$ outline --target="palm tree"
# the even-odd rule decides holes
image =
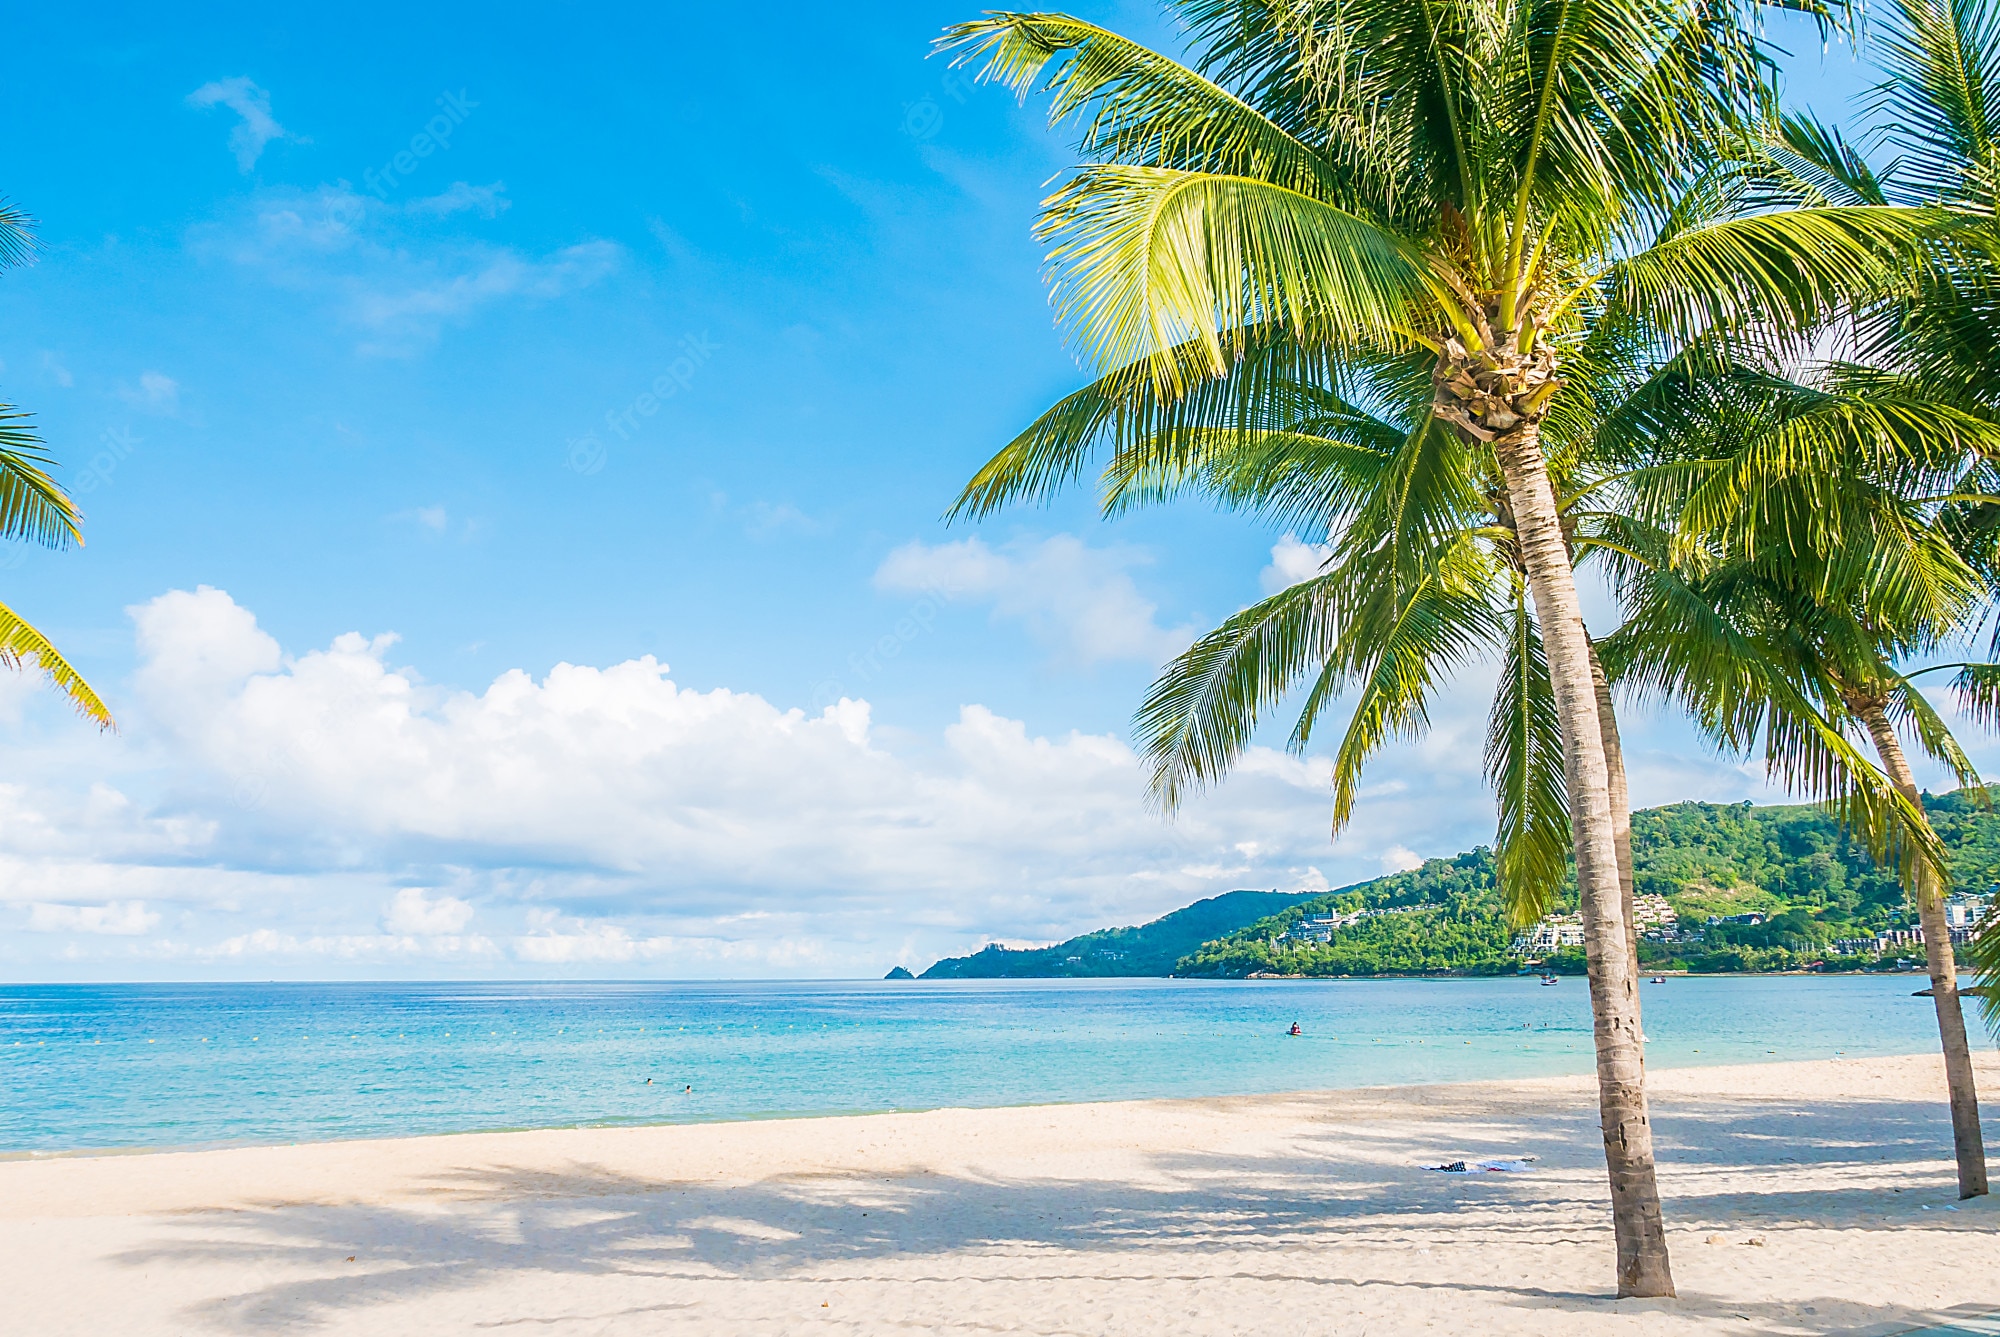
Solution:
[[[0,539],[36,542],[55,549],[81,543],[81,519],[72,501],[46,470],[53,465],[30,423],[30,416],[13,405],[0,402]],[[0,665],[20,671],[32,660],[84,716],[107,728],[114,724],[108,707],[46,637],[6,605],[0,603]],[[33,252],[32,220],[16,207],[0,199],[0,269],[26,262]]]
[[[1875,92],[1881,139],[1897,155],[1889,172],[1877,173],[1858,150],[1836,134],[1801,119],[1787,128],[1794,179],[1830,202],[1856,204],[1896,202],[1944,206],[1969,224],[1920,271],[1916,291],[1868,310],[1856,329],[1862,357],[1921,380],[1929,393],[1991,415],[2000,414],[2000,9],[1986,0],[1891,0],[1877,18],[1879,63],[1885,78]],[[2000,532],[2000,497],[1989,494],[1945,516],[1992,596],[2000,592],[2000,564],[1994,560],[1994,540]],[[2000,915],[1990,916],[1968,954],[1984,985],[1988,1025],[2000,1034]],[[1976,708],[1995,689],[1991,678],[1975,667],[1958,684]],[[1976,1136],[1977,1126],[1955,1112],[1955,1120]],[[1940,998],[1940,1027],[1953,1029]],[[1961,1186],[1968,1181],[1961,1135]],[[1963,1090],[1970,1101],[1969,1068]],[[1992,648],[2000,655],[2000,631]]]
[[[1603,647],[1612,676],[1627,685],[1675,699],[1725,748],[1747,753],[1762,745],[1767,768],[1783,779],[1821,782],[1826,767],[1853,768],[1859,759],[1820,742],[1827,729],[1865,731],[1887,776],[1913,812],[1911,835],[1934,846],[1900,730],[1982,797],[1980,779],[1947,726],[1912,680],[1923,673],[1959,668],[1961,693],[1990,707],[2000,672],[1989,665],[1938,665],[1908,673],[1897,666],[1956,637],[1987,603],[1985,581],[1963,551],[1965,513],[1995,493],[2000,429],[1979,417],[1909,398],[1909,382],[1854,368],[1834,368],[1830,380],[1868,393],[1863,412],[1841,415],[1851,440],[1835,455],[1787,425],[1818,398],[1847,395],[1793,385],[1771,394],[1757,414],[1767,429],[1676,438],[1684,458],[1659,466],[1649,501],[1682,521],[1673,548],[1620,571],[1629,618]],[[1947,1075],[1961,1198],[1988,1192],[1973,1071],[1957,987],[1957,969],[1943,906],[1949,876],[1934,858],[1905,858],[1898,869],[1920,917]]]
[[[1190,0],[1181,8],[1201,55],[1192,70],[1096,26],[1057,15],[998,14],[951,30],[943,41],[1024,96],[1047,72],[1056,118],[1077,117],[1088,162],[1046,200],[1039,233],[1048,240],[1058,306],[1094,362],[1164,405],[1179,403],[1229,374],[1270,329],[1341,366],[1428,362],[1429,411],[1418,430],[1432,459],[1475,448],[1492,455],[1546,661],[1587,940],[1602,1125],[1613,1201],[1619,1295],[1672,1295],[1645,1093],[1637,990],[1624,914],[1597,686],[1542,434],[1571,400],[1562,370],[1595,309],[1616,298],[1649,327],[1686,341],[1719,326],[1810,326],[1841,300],[1895,289],[1907,255],[1938,221],[1922,211],[1862,205],[1740,213],[1666,227],[1692,164],[1734,141],[1742,109],[1764,98],[1757,49],[1728,8],[1681,0],[1465,0],[1443,8],[1421,0]],[[1075,472],[1060,450],[1025,467],[1037,484]],[[975,480],[965,510],[1006,496]]]

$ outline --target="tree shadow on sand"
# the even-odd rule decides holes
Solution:
[[[1082,1179],[1011,1178],[973,1173],[814,1174],[726,1186],[639,1176],[581,1163],[557,1172],[472,1164],[429,1178],[423,1198],[399,1204],[300,1205],[275,1202],[171,1217],[158,1240],[119,1257],[123,1264],[225,1263],[277,1278],[247,1293],[206,1303],[184,1318],[223,1331],[300,1331],[367,1310],[484,1285],[501,1275],[614,1276],[660,1285],[654,1302],[596,1317],[673,1312],[680,1282],[788,1278],[835,1265],[844,1281],[956,1281],[958,1259],[1003,1249],[1027,1251],[1036,1281],[1128,1275],[1111,1256],[1142,1257],[1145,1281],[1246,1279],[1295,1286],[1308,1306],[1361,1287],[1485,1294],[1503,1303],[1609,1313],[1609,1295],[1469,1280],[1440,1267],[1436,1280],[1386,1281],[1325,1275],[1341,1251],[1516,1243],[1593,1245],[1609,1253],[1609,1228],[1594,1111],[1566,1101],[1529,1119],[1500,1117],[1443,1087],[1425,1100],[1427,1127],[1452,1143],[1413,1140],[1404,1103],[1397,1131],[1342,1115],[1262,1156],[1186,1151],[1149,1158],[1144,1176]],[[1864,1230],[1991,1228],[1987,1215],[1951,1211],[1948,1127],[1941,1104],[1870,1099],[1794,1109],[1773,1101],[1660,1102],[1657,1119],[1670,1224],[1678,1231],[1780,1232],[1806,1225]],[[1813,1300],[1765,1306],[1688,1293],[1672,1307],[1689,1318],[1727,1317],[1747,1332],[1853,1331],[1851,1300],[1840,1327],[1813,1327]],[[1465,1175],[1421,1168],[1427,1162],[1538,1154],[1535,1173]],[[1937,1312],[1885,1305],[1869,1315],[1871,1332],[1941,1321]],[[1225,1254],[1236,1270],[1199,1265]],[[1913,1219],[1914,1198],[1937,1208]],[[1656,1303],[1621,1302],[1618,1313]]]

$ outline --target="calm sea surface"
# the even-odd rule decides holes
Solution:
[[[677,984],[623,983],[0,986],[0,1154],[335,1139],[509,1128],[636,1124],[900,1109],[1222,1094],[1588,1072],[1592,1053],[1585,981],[1573,977],[1550,989],[1529,980],[1193,982],[1188,981]],[[1924,1052],[1937,1044],[1930,1001],[1910,996],[1923,977],[1677,978],[1642,990],[1651,1064],[1676,1065]]]

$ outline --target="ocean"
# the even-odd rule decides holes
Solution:
[[[1161,980],[935,982],[262,984],[0,986],[0,1155],[311,1141],[537,1127],[607,1126],[971,1106],[1232,1094],[1589,1072],[1593,1058],[1585,980],[1510,979],[1214,982]],[[1892,976],[1675,978],[1642,989],[1649,1064],[1676,1066],[1934,1051],[1936,1026],[1921,974]]]

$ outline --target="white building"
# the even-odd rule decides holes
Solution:
[[[1635,895],[1633,907],[1635,927],[1641,938],[1667,939],[1677,934],[1679,917],[1665,897],[1657,894]]]
[[[1580,947],[1585,945],[1586,937],[1580,914],[1546,916],[1537,923],[1531,932],[1517,941],[1516,950],[1530,957],[1550,954],[1567,947]]]
[[[1947,925],[1954,930],[1974,930],[1989,911],[1990,905],[1988,898],[1966,895],[1953,895],[1946,900],[1944,908]]]

